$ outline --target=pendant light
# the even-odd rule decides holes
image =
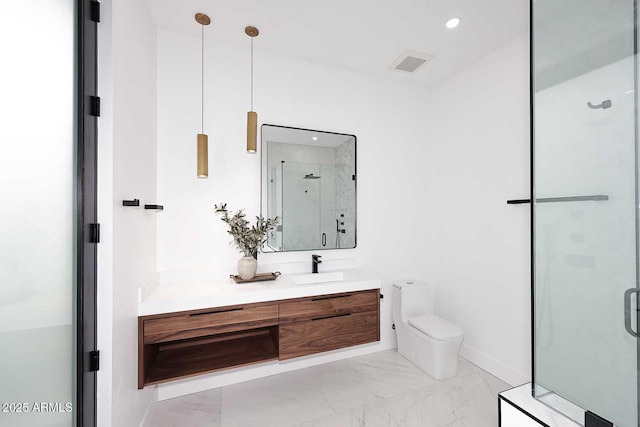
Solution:
[[[247,114],[247,152],[252,153],[256,153],[257,149],[257,113],[253,111],[253,39],[259,35],[259,30],[253,26],[248,26],[245,28],[245,32],[251,39],[251,110]]]
[[[211,22],[210,18],[204,13],[196,13],[195,20],[202,26],[201,39],[201,132],[197,136],[197,174],[198,178],[208,178],[208,137],[204,132],[204,69],[204,26],[209,25]]]

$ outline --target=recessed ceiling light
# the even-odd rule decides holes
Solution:
[[[319,137],[315,136],[311,138],[313,139],[312,140],[316,141],[319,139],[317,138]]]
[[[446,23],[446,27],[449,29],[452,29],[457,27],[460,23],[460,19],[455,17],[454,18],[450,18]]]

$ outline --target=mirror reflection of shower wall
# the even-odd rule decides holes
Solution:
[[[268,246],[273,250],[284,251],[351,248],[355,247],[355,136],[264,125],[263,130],[263,214],[272,217],[279,216],[281,223],[269,237]]]
[[[315,163],[283,162],[281,166],[283,170],[282,193],[282,217],[286,219],[286,224],[282,231],[282,247],[288,250],[300,250],[321,247],[335,248],[336,246],[326,241],[326,235],[331,225],[331,218],[335,216],[335,165]],[[330,153],[331,149],[322,149]],[[322,233],[326,234],[323,242]]]

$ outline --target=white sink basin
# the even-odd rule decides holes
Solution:
[[[311,274],[303,274],[295,275],[291,276],[294,282],[299,285],[330,282],[343,281],[343,272],[338,271],[336,272],[327,272]]]

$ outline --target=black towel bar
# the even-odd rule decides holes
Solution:
[[[565,202],[588,201],[605,201],[610,198],[606,195],[590,195],[586,196],[574,196],[560,197],[540,198],[536,199],[536,203],[559,202]],[[514,199],[510,200],[507,200],[507,204],[523,204],[530,203],[532,199]]]
[[[144,207],[144,209],[151,210],[163,210],[163,205],[149,204],[145,204]]]

